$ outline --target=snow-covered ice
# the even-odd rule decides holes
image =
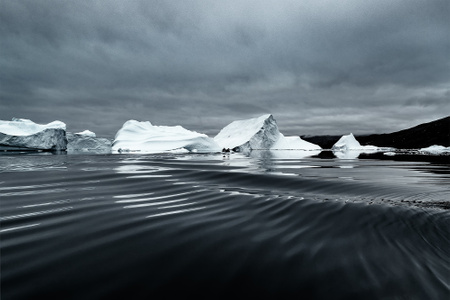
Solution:
[[[272,145],[271,149],[274,150],[321,150],[321,147],[315,144],[306,141],[302,139],[298,136],[284,136],[284,135],[280,133],[280,136],[276,142]]]
[[[371,146],[362,146],[356,139],[352,133],[348,134],[350,135],[344,135],[333,145],[332,150],[335,151],[339,151],[358,150],[377,150],[378,148],[379,147]]]
[[[89,130],[84,130],[84,131],[76,133],[75,134],[75,135],[89,137],[94,137],[95,139],[96,135],[94,132],[93,132]]]
[[[227,148],[231,149],[238,148],[242,152],[243,152],[253,149],[270,149],[273,144],[277,141],[280,135],[276,122],[272,115],[268,114],[256,118],[234,121],[222,129],[214,138],[221,148]]]
[[[450,147],[446,147],[439,145],[433,145],[428,147],[419,149],[419,153],[427,154],[436,155],[450,154]]]
[[[6,121],[0,120],[0,132],[6,135],[17,136],[27,136],[32,135],[38,133],[47,129],[59,129],[66,130],[66,124],[60,121],[54,121],[50,123],[46,124],[38,124],[28,119],[14,118],[13,117],[12,121]]]
[[[198,152],[202,153],[213,152],[220,152],[222,148],[211,138],[204,134],[198,133],[194,131],[190,131],[180,126],[156,126],[147,121],[141,122],[134,120],[128,120],[117,133],[112,148],[112,152],[131,152],[150,153],[173,152]]]
[[[356,150],[362,152],[375,152],[380,150],[380,148],[372,145],[362,146],[356,139],[352,133],[348,134],[350,135],[345,135],[343,136],[333,145],[332,150],[335,151],[339,151],[343,152],[348,151],[352,151]]]
[[[352,133],[348,134],[350,135],[345,135],[340,138],[332,147],[333,154],[337,157],[341,159],[353,159],[358,158],[361,153],[365,153],[367,154],[385,151],[391,151],[395,148],[384,147],[380,147],[369,145],[364,146],[359,143],[356,139]]]
[[[38,124],[28,119],[13,118],[12,121],[4,121],[0,120],[0,146],[6,149],[19,149],[42,150],[65,150],[67,145],[66,132],[66,124],[60,121],[56,121],[46,124]]]
[[[286,137],[280,133],[276,122],[272,115],[268,114],[256,118],[234,121],[222,129],[214,138],[221,148],[237,149],[241,152],[249,152],[252,150],[266,150],[270,149],[287,150],[317,150],[322,148],[320,146],[307,142],[296,136],[290,137]]]

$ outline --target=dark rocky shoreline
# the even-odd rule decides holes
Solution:
[[[398,149],[418,149],[427,147],[433,145],[450,146],[450,116],[427,123],[424,123],[414,127],[391,133],[383,134],[361,135],[355,135],[356,139],[363,145],[374,145],[380,147],[392,147]],[[318,145],[325,149],[330,149],[339,139],[343,135],[333,135],[311,136],[306,135],[300,137],[307,141]]]

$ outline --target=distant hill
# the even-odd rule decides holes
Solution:
[[[433,145],[441,145],[446,147],[450,147],[450,116],[427,123],[421,124],[417,126],[392,133],[382,134],[363,135],[355,136],[358,141],[363,145],[373,145],[381,147],[392,147],[400,149],[415,149],[427,147]],[[341,136],[301,136],[301,138],[309,142],[317,144],[325,149],[329,149],[338,141]]]

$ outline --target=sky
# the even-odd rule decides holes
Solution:
[[[150,121],[154,125],[177,125],[213,136],[223,127],[235,120],[257,117],[269,113],[276,119],[281,132],[286,135],[362,134],[393,132],[450,115],[450,0],[296,0],[158,1],[154,0],[90,1],[2,0],[0,4],[0,119],[26,118],[42,124],[57,120],[67,123],[67,131],[76,132],[88,129],[100,136],[113,137],[126,120]]]

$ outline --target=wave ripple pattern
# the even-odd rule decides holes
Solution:
[[[120,296],[131,299],[168,298],[177,295],[206,297],[212,299],[233,297],[250,299],[260,295],[273,298],[340,299],[446,299],[449,294],[449,232],[450,167],[443,163],[306,158],[298,159],[250,158],[239,154],[223,155],[0,155],[0,179],[1,299],[101,299]]]

